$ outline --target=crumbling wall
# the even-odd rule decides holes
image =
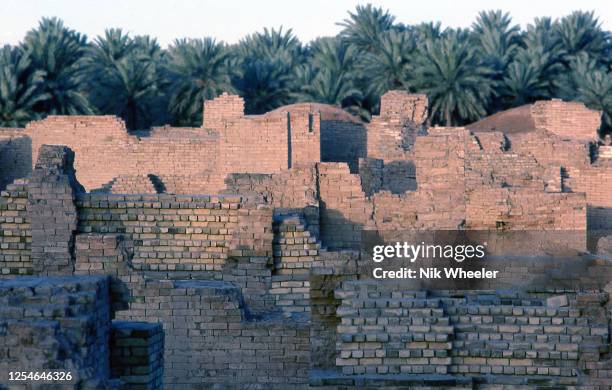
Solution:
[[[243,114],[236,117],[237,109],[225,109],[225,106],[233,107],[237,105],[236,100],[243,100],[234,96],[222,95],[206,105],[204,126],[214,130],[220,134],[219,149],[219,162],[218,169],[224,173],[243,172],[272,173],[287,169],[297,164],[320,161],[320,117],[319,113],[293,112],[273,112],[260,116],[247,117]],[[212,111],[213,119],[208,121],[207,117]],[[222,114],[226,111],[230,111],[232,115]]]
[[[28,189],[27,180],[20,179],[9,185],[0,194],[0,277],[11,277],[17,275],[27,275],[33,273],[33,268],[31,256],[31,243],[32,235],[30,222],[30,218],[27,211],[28,195]]]
[[[76,154],[75,167],[78,179],[87,191],[99,188],[110,182],[119,175],[177,174],[196,174],[215,166],[217,158],[217,136],[202,129],[188,128],[157,128],[145,133],[129,134],[121,120],[113,116],[49,116],[43,120],[30,122],[26,129],[32,140],[32,155],[35,160],[42,144],[63,144],[71,148]]]
[[[351,174],[346,163],[319,163],[318,168],[318,176],[319,194],[321,201],[321,238],[324,245],[328,248],[359,248],[361,242],[362,228],[371,220],[372,210],[372,205],[367,199],[362,189],[359,175]]]
[[[72,273],[74,265],[74,234],[77,223],[77,211],[74,203],[76,195],[84,190],[75,178],[74,163],[74,152],[67,147],[56,145],[43,145],[39,150],[39,156],[33,173],[28,182],[28,199],[27,210],[30,221],[32,238],[31,249],[31,258],[34,270],[37,274],[48,275]]]
[[[221,271],[229,254],[231,241],[238,225],[241,198],[234,196],[223,197],[168,195],[127,195],[87,194],[80,197],[77,202],[79,213],[79,231],[85,233],[122,233],[128,235],[134,243],[132,265],[135,269],[159,271]]]
[[[536,129],[544,129],[556,134],[562,138],[588,142],[598,139],[598,131],[601,124],[601,112],[588,109],[583,103],[577,102],[564,102],[559,99],[554,99],[549,101],[538,101],[531,106],[531,114],[534,120]]]
[[[380,115],[373,117],[367,128],[367,156],[384,160],[406,160],[408,151],[414,143],[416,137],[427,118],[428,105],[427,96],[418,94],[410,94],[400,91],[389,91],[381,97]]]
[[[110,376],[109,353],[110,315],[107,278],[101,277],[57,277],[55,278],[22,278],[0,281],[0,329],[0,343],[5,351],[0,357],[0,383],[9,383],[8,378],[9,372],[21,372],[62,371],[71,374],[72,379],[62,382],[76,387],[101,386],[107,383]]]

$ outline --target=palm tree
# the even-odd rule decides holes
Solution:
[[[445,30],[442,30],[441,23],[439,22],[424,22],[419,24],[412,27],[411,31],[417,42],[417,43],[426,42],[432,40],[439,39],[445,32]]]
[[[418,57],[415,71],[416,76],[414,84],[415,89],[427,93],[430,101],[430,107],[433,121],[448,126],[464,123],[471,120],[475,120],[486,114],[486,107],[494,93],[495,82],[492,78],[492,70],[479,62],[475,51],[471,49],[466,30],[448,31],[441,39],[426,42],[421,53]]]
[[[586,52],[583,52],[573,58],[570,67],[570,73],[565,79],[562,87],[563,95],[567,100],[577,100],[583,102],[590,108],[602,111],[602,124],[601,133],[604,134],[610,133],[612,129],[612,73],[608,71],[594,59],[589,57]]]
[[[149,38],[132,39],[119,29],[110,29],[105,32],[105,36],[97,38],[87,59],[87,68],[92,77],[91,99],[101,113],[118,115],[124,119],[129,129],[141,129],[150,127],[152,123],[151,108],[154,101],[159,98],[160,92],[158,85],[159,76],[156,71],[154,60],[150,55],[151,50],[154,52],[160,49],[152,48],[144,49],[143,42],[151,42]]]
[[[39,116],[35,111],[35,106],[51,97],[43,91],[44,72],[40,70],[31,71],[31,61],[28,52],[6,45],[0,49],[0,126],[11,127],[23,126],[31,120],[35,119]]]
[[[472,26],[474,39],[477,45],[478,50],[483,57],[486,64],[490,66],[501,76],[512,59],[518,47],[520,29],[518,25],[511,26],[512,20],[509,14],[498,10],[496,11],[480,12],[475,23]]]
[[[373,7],[370,3],[365,6],[357,5],[355,13],[349,12],[349,17],[337,25],[344,27],[339,36],[352,44],[356,45],[359,49],[367,51],[373,51],[379,43],[379,38],[383,32],[387,31],[393,28],[393,23],[395,18],[386,11],[381,8]]]
[[[533,24],[529,24],[526,32],[523,37],[522,46],[517,53],[516,58],[519,61],[530,64],[538,71],[539,75],[538,80],[546,84],[546,92],[537,98],[544,99],[557,96],[557,81],[560,74],[564,71],[563,60],[566,53],[557,34],[551,34],[557,27],[558,23],[553,21],[549,18],[536,18]]]
[[[556,26],[555,32],[560,40],[566,53],[566,57],[565,61],[568,66],[572,59],[583,52],[587,53],[589,57],[595,59],[597,62],[608,61],[605,54],[610,48],[610,42],[608,42],[608,37],[609,33],[604,32],[599,21],[592,12],[575,11],[571,14],[563,18]]]
[[[400,32],[391,30],[382,33],[378,40],[378,44],[373,52],[365,54],[358,68],[365,77],[369,93],[379,96],[392,89],[408,89],[411,60],[414,56],[416,45],[412,35],[408,32]]]
[[[235,92],[231,82],[229,61],[230,53],[227,47],[222,43],[217,43],[213,38],[203,38],[205,39],[176,40],[168,51],[168,61],[166,67],[168,75],[170,96],[169,103],[169,111],[175,117],[175,122],[181,125],[197,125],[202,123],[202,107],[204,100],[213,98],[225,91]]]
[[[246,101],[245,106],[246,113],[259,114],[268,111],[282,105],[292,102],[294,94],[299,88],[295,83],[297,69],[304,60],[304,52],[301,44],[290,29],[283,33],[282,27],[278,30],[265,28],[263,33],[255,33],[242,40],[235,49],[238,67],[241,71],[234,79],[234,84]]]
[[[504,106],[509,107],[514,107],[530,103],[541,98],[547,97],[548,93],[548,82],[542,78],[542,74],[541,69],[533,62],[526,60],[521,57],[510,64],[502,81],[500,93],[504,101]]]
[[[92,114],[92,109],[83,90],[82,59],[87,50],[87,40],[85,36],[65,27],[62,21],[56,18],[43,18],[38,27],[28,32],[22,45],[23,50],[29,52],[33,69],[44,72],[43,79],[43,90],[48,99],[40,100],[34,109],[38,112],[48,114]]]
[[[519,34],[520,28],[516,25],[511,25],[512,20],[509,14],[499,11],[484,11],[480,12],[475,23],[472,26],[472,35],[478,55],[481,57],[483,63],[494,71],[493,76],[499,86],[504,85],[500,81],[514,78],[515,82],[519,73],[526,75],[525,71],[529,68],[518,64],[513,66],[513,75],[507,75],[508,67],[513,60],[519,48],[520,37]],[[505,108],[502,100],[491,100],[491,104],[488,108],[489,113]]]
[[[356,56],[356,48],[338,39],[330,38],[321,38],[311,44],[311,57],[310,62],[299,67],[296,73],[297,77],[297,83],[300,87],[299,91],[295,93],[296,101],[311,101],[339,106],[354,114],[367,116],[360,104],[362,97],[361,92],[355,87],[354,70],[354,64]]]

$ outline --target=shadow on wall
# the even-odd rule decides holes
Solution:
[[[338,210],[327,208],[325,202],[321,200],[321,227],[321,241],[324,247],[329,250],[352,249],[361,249],[362,241],[363,224],[348,219]]]
[[[357,173],[359,168],[358,159],[366,157],[367,151],[367,132],[364,124],[341,121],[329,120],[321,120],[320,136],[321,158],[322,162],[347,162],[351,173]]]
[[[397,161],[392,161],[384,165],[383,172],[382,190],[388,190],[394,194],[402,194],[408,191],[417,191],[416,168],[413,161],[403,161],[399,160]]]
[[[152,174],[148,174],[147,176],[150,180],[157,194],[165,193],[166,191],[166,187],[165,185],[159,176]]]
[[[32,142],[30,138],[26,136],[13,138],[4,140],[0,140],[0,190],[4,190],[8,184],[12,183],[15,179],[27,177],[32,173]]]

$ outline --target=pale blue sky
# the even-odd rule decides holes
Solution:
[[[185,0],[181,1],[173,0],[0,0],[0,44],[19,42],[27,31],[36,25],[42,16],[57,16],[63,19],[68,26],[93,38],[109,27],[120,27],[132,34],[147,34],[156,37],[164,47],[176,38],[210,36],[229,43],[236,42],[245,35],[261,29],[265,26],[291,28],[304,43],[320,36],[335,35],[341,28],[335,24],[345,18],[348,10],[353,10],[357,4],[365,4],[369,1],[333,0]],[[402,0],[372,0],[371,3],[389,10],[399,22],[410,24],[426,21],[441,21],[445,27],[469,27],[479,10],[500,9],[510,12],[515,23],[525,26],[536,16],[560,17],[578,9],[595,11],[605,29],[612,30],[612,0],[581,0],[577,1],[555,0],[420,0],[416,1]]]

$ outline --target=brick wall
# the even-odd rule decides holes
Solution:
[[[550,101],[539,101],[531,106],[531,114],[534,120],[536,128],[541,129],[545,129],[564,138],[582,141],[592,141],[597,139],[597,132],[601,124],[601,112],[588,109],[583,103],[575,102],[564,102],[558,99],[554,99]]]
[[[124,124],[120,119],[110,116],[50,116],[43,120],[32,122],[25,128],[32,140],[32,155],[35,160],[42,144],[61,144],[69,146],[76,154],[75,166],[79,180],[88,191],[101,187],[110,182],[119,175],[175,174],[196,174],[215,165],[216,156],[217,136],[202,129],[188,128],[179,129],[166,127],[153,129],[149,132],[128,134]]]
[[[603,310],[599,305],[601,298],[598,294],[574,294],[567,308],[547,305],[545,300],[519,292],[507,293],[501,295],[482,293],[470,296],[431,297],[424,291],[406,291],[385,282],[344,282],[342,289],[336,290],[336,297],[342,301],[337,313],[342,320],[338,327],[338,353],[337,364],[345,375],[382,374],[452,374],[477,376],[514,376],[518,380],[506,379],[507,384],[526,385],[540,381],[543,376],[552,384],[589,384],[589,375],[598,378],[598,372],[587,367],[595,367],[604,357],[599,353],[607,342],[608,334],[607,324],[599,320]],[[580,375],[586,371],[587,379]]]
[[[0,227],[1,231],[0,238],[0,278],[5,277],[11,277],[15,275],[24,275],[31,274],[33,270],[31,255],[31,230],[30,219],[27,212],[28,192],[27,180],[22,179],[8,185],[6,189],[0,193]]]
[[[22,128],[0,128],[0,189],[4,189],[8,184],[12,183],[15,179],[24,178],[32,173],[32,146],[31,139]]]
[[[426,95],[410,94],[400,91],[389,91],[381,97],[380,116],[373,116],[371,121],[367,128],[367,156],[386,160],[405,160],[407,152],[414,143],[415,138],[427,118],[428,104]]]
[[[112,377],[120,379],[130,389],[148,389],[153,390],[162,389],[164,344],[164,333],[161,325],[141,322],[112,321],[110,341],[111,369]]]
[[[0,313],[0,343],[5,351],[0,357],[0,383],[8,384],[8,372],[13,371],[59,371],[70,372],[73,378],[69,383],[76,387],[102,386],[109,381],[109,354],[110,316],[107,278],[102,277],[58,277],[54,278],[22,278],[0,281]]]

